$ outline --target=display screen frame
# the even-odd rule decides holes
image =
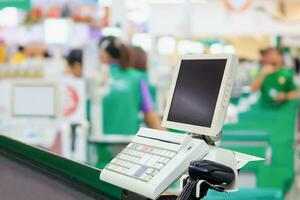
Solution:
[[[226,113],[232,88],[232,84],[228,85],[228,80],[233,80],[236,70],[237,65],[237,61],[236,57],[232,54],[204,54],[202,55],[186,55],[181,57],[178,62],[171,85],[167,102],[163,118],[162,125],[163,127],[178,130],[200,135],[212,136],[213,137],[217,136],[223,126],[224,120]],[[227,60],[226,63],[216,103],[212,119],[211,126],[209,127],[184,123],[177,122],[168,120],[170,110],[173,99],[181,64],[182,60],[211,60],[209,59],[216,60],[223,59]]]
[[[11,97],[10,101],[11,103],[10,108],[11,116],[17,118],[57,118],[59,115],[59,105],[60,107],[59,98],[59,90],[58,85],[56,82],[48,81],[17,81],[12,84]],[[45,88],[49,89],[49,88],[53,90],[53,104],[52,108],[53,110],[51,114],[21,114],[17,112],[16,112],[14,103],[16,96],[16,90],[19,88]]]

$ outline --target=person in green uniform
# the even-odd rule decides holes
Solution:
[[[101,63],[109,66],[109,78],[108,82],[109,86],[109,91],[107,95],[103,97],[103,130],[105,134],[118,134],[129,135],[136,134],[140,126],[141,121],[139,116],[141,112],[144,114],[144,120],[146,125],[151,128],[157,129],[161,129],[161,121],[154,109],[153,103],[147,82],[142,73],[130,66],[131,61],[129,49],[117,38],[112,36],[101,38],[99,45],[100,51],[100,57]]]
[[[148,58],[147,53],[140,47],[133,46],[131,49],[132,57],[132,67],[133,67],[142,73],[143,76],[145,80],[147,80],[149,79],[148,66],[147,68]],[[156,103],[157,94],[157,90],[155,86],[151,84],[149,84],[150,92],[154,103]]]
[[[294,81],[294,73],[291,69],[284,67],[283,56],[279,49],[273,48],[269,48],[261,52],[261,60],[262,68],[257,78],[252,84],[252,91],[261,91],[262,95],[262,99],[266,102],[271,103],[280,103],[296,98],[298,94],[297,87]]]

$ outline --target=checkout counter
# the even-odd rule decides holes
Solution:
[[[99,176],[101,170],[69,160],[41,149],[24,144],[8,138],[4,136],[0,136],[0,170],[6,172],[0,174],[0,192],[3,198],[7,200],[24,199],[28,199],[35,200],[47,197],[58,200],[66,199],[71,200],[78,200],[84,199],[88,200],[97,199],[109,200],[126,199],[138,199],[120,188],[106,183],[99,180]],[[238,193],[243,194],[243,199],[248,200],[263,199],[265,200],[282,199],[282,193],[271,189],[261,193],[257,193],[257,190],[251,189],[242,189],[237,193],[229,193],[227,194],[210,191],[207,200],[213,199],[217,200],[225,198],[235,200],[242,198]]]
[[[241,176],[245,176],[244,182],[249,186],[249,176],[251,181],[251,188],[246,188],[241,184],[242,188],[237,192],[226,195],[212,191],[207,195],[206,199],[238,199],[244,199],[247,197],[252,200],[267,199],[284,199],[285,195],[291,187],[294,180],[294,149],[293,149],[299,103],[297,99],[276,107],[267,105],[260,101],[256,102],[245,112],[240,113],[236,124],[228,124],[224,126],[221,146],[228,149],[266,158],[265,161],[251,163],[241,170]],[[89,138],[89,164],[97,167],[101,169],[124,147],[128,144],[129,139],[121,138],[115,141],[111,140],[102,141],[98,138]],[[246,98],[242,97],[239,99],[232,100],[232,102],[238,104],[241,98]]]
[[[31,146],[16,141],[0,135],[0,171],[6,173],[0,173],[0,189],[1,199],[9,200],[22,199],[28,199],[35,200],[48,198],[58,200],[62,199],[75,200],[83,199],[90,200],[95,199],[114,200],[121,199],[122,190],[116,187],[103,182],[99,180],[100,170],[72,161]]]

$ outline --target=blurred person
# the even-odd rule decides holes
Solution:
[[[83,76],[83,63],[82,65],[83,59],[83,54],[82,50],[78,49],[74,49],[70,51],[67,57],[68,66],[67,73],[77,78],[82,78]]]
[[[25,52],[25,47],[23,46],[18,46],[18,50],[12,57],[10,61],[11,64],[16,65],[22,64],[26,59]]]
[[[147,70],[147,55],[145,51],[140,47],[134,47],[136,46],[132,47],[132,63],[133,67],[143,72],[146,72]]]
[[[108,36],[101,39],[99,43],[100,55],[100,59],[102,63],[108,65],[109,73],[109,86],[110,90],[108,95],[103,98],[103,125],[104,133],[125,134],[135,134],[138,130],[140,126],[140,122],[139,113],[142,111],[144,115],[144,121],[149,127],[157,129],[162,129],[160,119],[154,109],[153,103],[147,82],[143,77],[142,73],[130,66],[130,51],[120,40],[112,36]]]
[[[147,65],[148,61],[148,57],[146,52],[140,47],[133,47],[131,48],[132,58],[132,67],[133,67],[141,72],[144,79],[147,80],[149,79],[148,69]],[[150,91],[152,96],[152,99],[155,103],[156,99],[156,89],[153,85],[149,84]]]
[[[258,76],[251,85],[252,91],[261,91],[263,99],[267,102],[273,102],[280,103],[296,98],[298,94],[297,87],[294,81],[294,75],[293,70],[289,69],[284,66],[284,60],[283,55],[281,51],[275,48],[268,48],[261,52],[261,58],[260,63],[261,61],[262,68]]]

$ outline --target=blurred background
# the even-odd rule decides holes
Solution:
[[[46,0],[25,0],[21,1],[0,1],[0,133],[29,144],[48,150],[64,157],[102,169],[112,158],[126,146],[139,128],[144,126],[161,129],[160,122],[164,109],[173,72],[180,56],[189,54],[224,53],[236,54],[240,62],[224,127],[221,146],[257,156],[264,157],[265,161],[249,164],[241,172],[241,189],[237,194],[242,199],[249,191],[264,194],[264,199],[299,199],[300,194],[298,109],[299,105],[298,93],[300,64],[300,2],[296,0]],[[170,190],[178,189],[176,183]]]

